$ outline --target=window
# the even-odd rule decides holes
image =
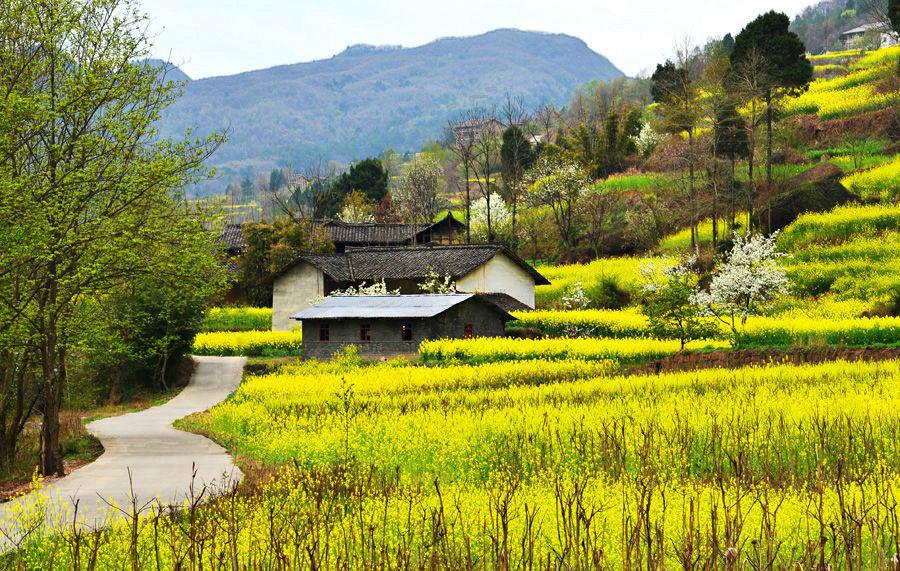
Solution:
[[[466,323],[464,326],[464,338],[466,339],[470,339],[474,337],[474,325],[471,323]]]
[[[401,335],[402,341],[412,341],[413,339],[412,325],[409,323],[405,323],[401,325]]]
[[[371,341],[370,332],[370,324],[366,323],[360,324],[359,337],[360,342],[366,342]]]
[[[324,322],[320,324],[319,335],[319,341],[325,342],[330,341],[330,332],[329,323]]]

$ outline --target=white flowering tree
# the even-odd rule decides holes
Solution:
[[[351,286],[343,290],[336,290],[331,292],[329,296],[345,295],[346,296],[365,296],[388,295],[400,295],[400,289],[390,290],[388,289],[384,280],[379,281],[375,281],[368,285],[363,282],[357,287]],[[314,305],[326,298],[322,296],[318,296],[309,300],[310,305]]]
[[[499,235],[502,239],[510,234],[511,218],[511,213],[505,201],[496,193],[491,193],[490,200],[481,197],[471,202],[470,210],[471,221],[470,226],[471,237],[476,242],[488,242],[488,227],[487,204],[490,204],[491,233],[496,240]]]
[[[739,235],[735,237],[734,245],[725,263],[721,264],[713,275],[708,293],[699,291],[693,296],[694,303],[704,307],[713,315],[730,326],[734,335],[738,338],[738,323],[742,328],[750,316],[758,314],[777,297],[788,292],[789,282],[784,269],[779,266],[778,259],[788,255],[777,252],[776,245],[777,232],[770,236],[756,235],[747,238]]]
[[[425,280],[419,284],[419,288],[422,293],[431,294],[450,294],[457,293],[456,284],[449,275],[440,276],[433,268],[430,267]]]
[[[590,301],[584,291],[582,282],[576,282],[573,286],[562,298],[562,303],[565,310],[580,310],[587,309],[590,305]]]

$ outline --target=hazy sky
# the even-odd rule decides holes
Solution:
[[[814,0],[743,0],[739,2],[706,0],[617,0],[613,2],[578,0],[340,0],[143,0],[144,10],[152,17],[151,30],[155,36],[155,55],[179,65],[193,78],[229,74],[255,69],[330,57],[354,43],[420,45],[444,36],[469,36],[504,27],[569,34],[580,38],[630,76],[649,69],[672,52],[674,46],[687,37],[697,43],[729,31],[736,33],[745,22],[765,11],[776,8],[792,17]]]

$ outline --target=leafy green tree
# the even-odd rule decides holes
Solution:
[[[772,188],[772,128],[774,116],[774,103],[782,97],[796,95],[805,90],[813,77],[813,67],[805,55],[806,49],[803,43],[795,33],[789,30],[790,20],[785,14],[771,11],[758,17],[745,26],[735,39],[735,45],[730,57],[733,66],[737,66],[755,54],[761,54],[765,63],[765,74],[762,86],[766,105],[766,181],[768,190]]]
[[[203,163],[220,143],[220,138],[175,140],[158,139],[153,128],[161,113],[179,95],[178,85],[161,78],[159,69],[139,63],[150,55],[144,16],[125,0],[57,0],[53,2],[5,1],[0,6],[0,91],[4,98],[0,110],[0,223],[0,266],[3,270],[3,331],[12,322],[33,345],[32,356],[41,393],[38,405],[42,414],[40,474],[63,474],[59,415],[68,382],[68,368],[79,337],[96,325],[93,321],[80,319],[84,305],[96,297],[109,294],[143,276],[159,276],[188,283],[206,283],[210,276],[196,273],[197,268],[178,266],[179,256],[159,255],[168,249],[175,252],[195,250],[214,256],[212,241],[177,190],[205,175]]]
[[[277,218],[273,223],[243,223],[242,228],[247,246],[239,262],[237,286],[243,296],[250,305],[259,307],[272,306],[272,285],[269,279],[272,275],[303,253],[325,253],[334,251],[334,246],[327,232],[313,220],[294,220],[288,217]]]
[[[527,198],[533,207],[547,207],[552,211],[554,220],[565,248],[568,258],[572,260],[580,233],[578,210],[583,190],[590,184],[589,176],[578,164],[565,158],[555,157],[555,153],[542,156],[528,173],[525,181],[529,185]]]
[[[698,277],[692,269],[695,259],[689,259],[662,269],[652,264],[647,264],[640,269],[644,279],[643,292],[646,299],[641,309],[648,319],[651,332],[655,337],[679,339],[683,351],[688,340],[711,338],[717,334],[717,328],[711,318],[706,315],[702,307],[694,303],[694,298],[698,291]]]
[[[333,189],[340,197],[341,202],[351,192],[355,190],[364,193],[369,201],[378,203],[383,199],[388,189],[389,175],[378,158],[367,158],[352,165],[348,171],[340,175],[334,183]]]
[[[429,154],[422,154],[413,159],[406,167],[397,184],[395,201],[406,222],[414,224],[428,224],[432,222],[438,213],[446,204],[441,195],[441,191],[445,183],[443,177],[443,170],[439,162]]]

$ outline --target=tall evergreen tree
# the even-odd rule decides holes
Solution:
[[[354,163],[347,172],[338,177],[333,186],[334,191],[338,194],[341,202],[349,193],[355,190],[363,193],[371,202],[378,203],[383,200],[388,188],[388,174],[379,159],[373,157]]]
[[[789,30],[790,20],[785,14],[771,11],[758,17],[745,26],[736,38],[731,57],[732,66],[736,67],[752,54],[761,54],[766,64],[764,95],[766,106],[766,173],[767,191],[772,192],[772,129],[774,114],[774,101],[785,95],[795,95],[806,89],[813,76],[813,66],[806,57],[806,48],[798,36]]]

